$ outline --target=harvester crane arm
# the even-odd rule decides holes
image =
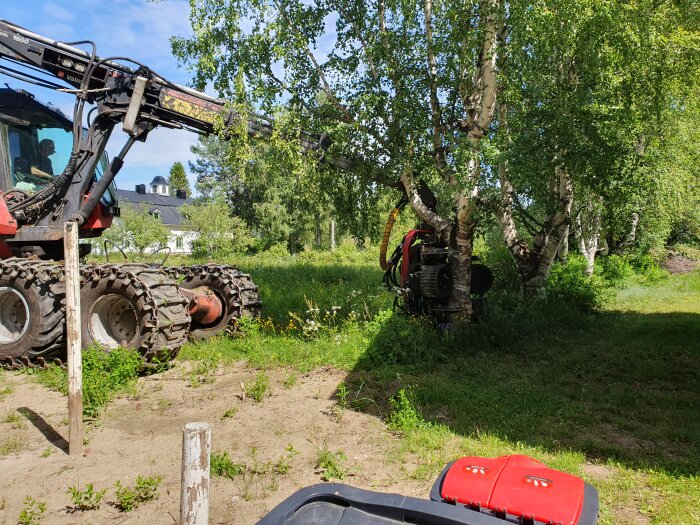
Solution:
[[[159,126],[184,129],[206,135],[214,133],[218,123],[225,128],[238,122],[239,115],[229,109],[226,102],[190,88],[170,82],[145,66],[130,59],[119,57],[101,58],[91,53],[68,44],[52,40],[6,21],[0,19],[0,71],[10,76],[51,88],[71,93],[77,97],[74,117],[75,137],[81,137],[82,103],[87,102],[97,104],[97,116],[84,141],[74,144],[74,162],[69,164],[65,172],[48,188],[9,209],[21,223],[24,218],[22,212],[27,206],[43,202],[57,194],[62,193],[77,179],[83,179],[81,195],[72,195],[68,200],[82,203],[70,218],[81,224],[86,221],[121,167],[124,157],[135,140],[144,141],[151,130]],[[89,176],[79,176],[84,169],[94,170],[95,157],[101,155],[113,129],[120,124],[130,138],[97,185],[90,186]],[[270,137],[273,132],[273,120],[262,115],[249,113],[247,117],[247,131],[251,136]],[[331,143],[326,136],[301,131],[298,140],[303,151],[325,151]],[[346,170],[351,166],[347,159],[335,157],[326,161]],[[52,78],[48,79],[32,75],[24,71],[27,67]],[[122,62],[133,63],[137,68],[126,66]],[[65,82],[69,87],[62,86],[56,80]]]

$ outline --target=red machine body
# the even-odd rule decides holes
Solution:
[[[9,210],[5,201],[4,196],[2,192],[0,192],[0,235],[14,235],[17,231],[18,227],[17,222],[11,214]]]
[[[578,477],[552,469],[538,461],[524,455],[512,455],[495,458],[464,457],[447,466],[433,488],[431,499],[471,508],[513,523],[536,525],[544,524],[569,525],[591,525],[596,522],[598,499],[595,489]]]
[[[428,234],[432,233],[432,230],[420,229],[410,230],[406,235],[402,243],[401,279],[400,282],[401,286],[406,286],[409,280],[411,269],[411,265],[416,263],[412,260],[411,253],[411,248],[413,247],[413,243],[418,239],[422,239]]]

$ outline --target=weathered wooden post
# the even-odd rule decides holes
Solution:
[[[210,464],[211,435],[210,424],[202,422],[193,422],[185,425],[183,433],[181,486],[181,525],[208,525]]]
[[[66,308],[67,350],[68,391],[69,428],[69,455],[83,455],[83,411],[82,388],[82,369],[80,303],[79,241],[78,224],[69,222],[64,224],[64,253],[65,275]]]

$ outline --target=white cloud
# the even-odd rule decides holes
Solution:
[[[159,128],[150,133],[145,143],[136,142],[126,157],[124,169],[133,168],[153,168],[168,173],[170,166],[175,162],[180,160],[186,168],[188,161],[193,160],[194,156],[190,151],[190,147],[197,143],[198,135],[184,130],[174,130],[163,128]],[[111,156],[118,153],[126,139],[126,135],[117,128],[111,137],[109,151]]]
[[[48,2],[43,5],[42,9],[42,13],[46,20],[54,20],[66,22],[72,22],[75,20],[74,11],[66,9],[54,2]]]

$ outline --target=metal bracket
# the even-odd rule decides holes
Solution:
[[[145,90],[148,83],[149,82],[147,78],[138,75],[135,80],[135,84],[133,92],[126,115],[123,122],[123,130],[130,135],[134,135],[134,131],[137,117],[143,100]]]

